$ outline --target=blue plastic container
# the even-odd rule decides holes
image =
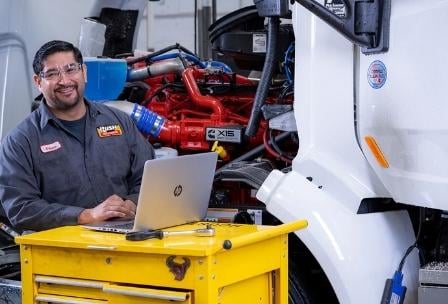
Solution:
[[[88,100],[100,102],[110,100],[116,100],[123,89],[126,81],[127,71],[127,65],[125,59],[95,58],[97,57],[86,57],[84,61],[87,67],[87,79],[85,95]]]

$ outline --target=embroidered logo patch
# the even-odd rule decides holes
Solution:
[[[113,125],[101,126],[97,127],[97,132],[99,137],[101,138],[113,136],[121,136],[123,132],[122,131],[121,126],[118,124]]]
[[[55,142],[50,144],[44,145],[43,144],[40,148],[43,153],[46,153],[55,151],[61,148],[62,146],[59,141],[57,141]]]

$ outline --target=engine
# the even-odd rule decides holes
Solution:
[[[184,52],[179,46],[173,46],[175,53],[150,55],[129,60],[126,86],[118,99],[133,103],[132,109],[126,110],[155,147],[168,147],[176,150],[178,154],[188,154],[207,151],[216,151],[220,158],[216,179],[220,183],[215,183],[211,206],[234,207],[243,204],[254,205],[256,201],[251,190],[259,187],[273,168],[284,168],[290,165],[292,158],[298,149],[298,141],[295,132],[281,130],[282,126],[273,128],[270,121],[280,117],[280,125],[287,119],[281,117],[292,113],[292,83],[288,78],[281,74],[275,76],[269,85],[262,109],[263,117],[259,120],[254,136],[246,136],[245,131],[253,111],[253,105],[259,84],[258,80],[234,72],[224,63],[217,61],[203,62],[193,54]],[[121,106],[115,100],[110,106]]]
[[[142,131],[148,135],[151,142],[157,145],[166,146],[174,148],[181,154],[213,150],[218,152],[224,163],[239,157],[260,145],[267,145],[271,136],[278,133],[270,129],[266,119],[262,119],[255,135],[250,137],[244,136],[244,131],[248,123],[258,82],[230,71],[224,64],[210,62],[208,66],[204,67],[188,60],[179,53],[179,57],[154,61],[150,60],[133,63],[128,73],[128,79],[133,80],[127,83],[126,88],[119,99],[126,99],[143,107],[159,116],[155,125],[145,121],[149,126],[145,127],[140,123]],[[292,98],[284,81],[280,80],[269,88],[269,92],[263,110],[271,116],[292,110]],[[288,163],[290,155],[286,156],[281,155],[272,148],[265,149],[273,160],[279,157]],[[156,132],[150,132],[156,128]]]
[[[136,123],[138,128],[156,148],[156,156],[163,157],[166,150],[178,155],[210,151],[218,152],[219,159],[210,206],[247,210],[248,205],[262,208],[254,195],[272,169],[288,170],[298,149],[298,140],[293,112],[294,37],[291,24],[269,24],[267,28],[254,7],[248,7],[237,13],[241,18],[233,15],[222,18],[209,28],[210,37],[215,53],[214,59],[204,61],[195,54],[179,44],[169,46],[159,51],[139,57],[132,57],[120,62],[123,66],[118,74],[125,81],[123,90],[116,100],[108,102],[109,106],[118,108],[128,113]],[[90,71],[95,71],[97,67],[88,67]],[[268,42],[267,37],[276,37]]]

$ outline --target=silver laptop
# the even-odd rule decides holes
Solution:
[[[144,168],[140,192],[134,220],[114,220],[88,225],[83,225],[83,227],[100,231],[123,233],[134,231],[155,230],[201,220],[205,218],[207,212],[217,160],[217,153],[209,152],[169,158],[155,159],[146,161]]]

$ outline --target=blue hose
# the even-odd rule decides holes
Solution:
[[[174,58],[179,57],[180,54],[178,53],[167,53],[169,54],[164,54],[156,56],[150,59],[153,61],[157,61]],[[199,58],[189,54],[182,54],[186,59],[196,64],[202,68],[203,68],[207,67],[205,65]]]
[[[131,117],[135,122],[139,130],[146,135],[150,135],[155,138],[158,137],[165,122],[165,118],[155,113],[140,105],[135,104],[132,112]]]
[[[293,53],[295,50],[294,42],[292,42],[287,49],[285,53],[284,60],[284,65],[285,75],[289,83],[292,83],[294,76],[291,67],[294,63],[294,58],[292,57]]]
[[[218,61],[208,61],[209,65],[213,68],[221,68],[224,72],[231,73],[232,73],[232,69],[226,64],[222,62]]]
[[[232,69],[226,64],[222,62],[218,61],[201,61],[198,57],[188,54],[182,54],[182,56],[188,60],[199,66],[199,67],[204,69],[208,67],[209,66],[215,68],[221,68],[224,72],[231,73],[232,73]],[[181,54],[177,53],[167,53],[169,54],[164,54],[156,56],[150,59],[153,61],[157,61],[175,58],[180,56]]]

